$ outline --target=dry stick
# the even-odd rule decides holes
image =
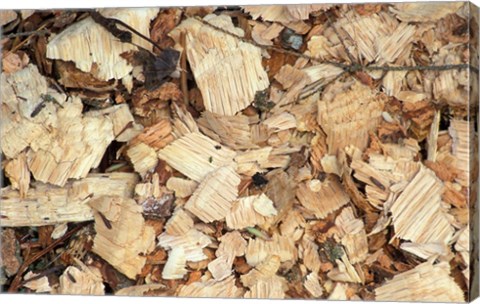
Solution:
[[[25,36],[34,35],[41,35],[48,34],[49,32],[49,30],[33,30],[35,31],[30,31],[24,32],[14,33],[6,35],[2,35],[1,38],[13,38]]]
[[[40,31],[44,29],[48,24],[48,22],[46,22],[35,31],[29,36],[24,40],[17,45],[11,50],[7,52],[7,54],[12,53],[13,53],[23,46],[25,44]]]
[[[181,71],[181,88],[184,96],[183,97],[185,105],[189,104],[188,92],[187,73],[187,66],[186,47],[187,43],[186,42],[186,34],[183,30],[180,34],[180,42],[183,49],[182,54],[180,59]]]
[[[43,256],[49,252],[58,245],[68,239],[86,225],[88,224],[86,222],[75,227],[70,231],[60,238],[56,240],[46,247],[46,248],[32,256],[26,259],[18,271],[8,290],[9,293],[13,293],[16,292],[20,285],[22,277],[22,275],[27,269],[30,265]]]

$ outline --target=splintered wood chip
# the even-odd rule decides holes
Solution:
[[[230,276],[226,279],[219,281],[213,280],[208,280],[204,282],[195,282],[189,285],[182,285],[177,294],[177,296],[182,297],[210,297],[229,298],[240,297],[239,290],[235,285],[235,276]]]
[[[104,295],[105,293],[104,286],[101,273],[99,269],[94,267],[89,267],[78,261],[80,269],[74,266],[68,266],[60,277],[59,282],[59,286],[57,290],[58,294],[81,295]]]
[[[244,294],[244,298],[273,299],[284,299],[286,295],[285,296],[285,291],[288,290],[286,284],[282,278],[277,276],[272,277],[265,280],[260,280],[255,283],[256,284],[249,288],[251,289]]]
[[[175,177],[170,177],[166,183],[166,187],[170,190],[174,191],[176,196],[180,198],[184,198],[188,197],[193,194],[198,185],[198,183],[194,181],[186,179]]]
[[[222,115],[233,115],[247,107],[252,102],[257,91],[261,91],[269,86],[269,80],[261,61],[261,50],[251,44],[244,43],[239,39],[215,30],[195,18],[189,18],[184,21],[174,30],[170,33],[175,40],[179,41],[180,32],[186,31],[186,54],[199,89],[202,93],[205,109],[211,112]],[[212,15],[205,16],[204,21],[241,37],[245,36],[243,30],[234,26],[230,17],[226,15]],[[222,68],[218,69],[217,62],[222,62]],[[215,81],[222,78],[221,82]]]
[[[255,285],[259,280],[267,280],[272,277],[275,276],[280,266],[280,256],[273,255],[268,257],[248,273],[242,276],[241,277],[241,281],[243,285],[247,287],[251,287]]]
[[[91,200],[104,195],[114,195],[129,198],[133,197],[134,188],[139,179],[135,174],[129,173],[111,173],[109,174],[91,174],[79,181],[70,182],[61,188],[38,182],[32,184],[33,187],[29,189],[24,198],[20,196],[19,192],[8,187],[2,188],[2,202],[0,205],[0,213],[2,220],[2,226],[39,226],[56,224],[68,222],[79,222],[93,220],[93,214],[91,209],[88,204]]]
[[[277,255],[280,259],[281,262],[291,261],[292,262],[296,261],[298,256],[297,249],[295,246],[294,241],[287,237],[274,234],[271,240],[264,240],[260,238],[252,239],[249,240],[245,256],[248,264],[252,266],[255,266],[262,262],[272,255]]]
[[[336,218],[335,223],[338,228],[340,232],[339,234],[342,243],[350,260],[354,264],[363,261],[367,257],[368,253],[368,243],[367,236],[365,231],[364,224],[362,220],[356,218],[353,213],[353,209],[350,207],[346,207],[348,208],[343,209],[339,216]]]
[[[236,154],[235,152],[204,135],[197,133],[189,133],[173,142],[158,152],[158,157],[183,174],[195,181],[200,182],[211,172],[221,167],[231,165]]]
[[[241,229],[249,227],[262,226],[266,222],[268,217],[276,215],[276,210],[269,199],[264,194],[257,196],[253,196],[243,197],[233,203],[231,208],[226,216],[226,223],[229,228],[234,229]],[[268,216],[266,216],[256,210],[258,209]]]
[[[206,235],[194,228],[191,228],[187,233],[180,235],[170,235],[165,232],[161,234],[158,238],[158,244],[162,247],[166,249],[173,249],[177,247],[183,247],[187,261],[198,262],[207,259],[207,257],[202,249],[206,247],[211,243],[211,239]]]
[[[182,279],[187,272],[186,265],[186,261],[185,250],[180,246],[172,249],[169,253],[168,259],[163,269],[162,274],[162,278],[168,280]]]
[[[172,215],[165,225],[165,230],[167,234],[180,236],[185,234],[194,227],[194,221],[182,208],[178,208]]]
[[[154,249],[155,241],[155,233],[153,228],[146,225],[142,215],[142,207],[136,204],[134,200],[122,197],[114,196],[103,196],[88,203],[94,209],[95,229],[97,233],[94,240],[93,251],[104,259],[117,269],[128,277],[134,279],[141,271],[147,259],[139,254],[145,255]]]
[[[463,292],[454,280],[450,275],[450,266],[445,261],[434,265],[430,260],[408,271],[397,275],[391,280],[386,281],[383,285],[375,289],[375,300],[382,301],[388,300],[395,301],[424,301],[435,302],[439,301],[460,302],[465,301]]]
[[[224,219],[238,195],[238,186],[240,183],[240,178],[231,166],[221,167],[209,173],[199,185],[185,205],[185,208],[206,223]]]
[[[339,209],[350,201],[349,197],[345,192],[336,178],[328,179],[322,182],[320,180],[314,179],[304,183],[300,184],[296,193],[297,198],[306,209],[315,215],[318,219],[322,219],[332,212]]]
[[[306,279],[304,283],[304,286],[306,289],[313,297],[318,298],[322,295],[324,290],[323,289],[321,285],[320,286],[319,278],[316,272],[313,272],[306,276]]]
[[[393,5],[390,9],[396,16],[400,20],[408,22],[420,22],[435,21],[444,17],[447,15],[452,14],[458,11],[461,7],[465,5],[464,3],[448,2],[450,3],[437,3],[433,4],[429,3],[397,3]]]
[[[469,160],[474,153],[474,148],[472,144],[474,134],[471,130],[473,129],[473,122],[470,122],[462,120],[453,119],[449,128],[449,133],[452,139],[452,153],[456,159],[454,165],[461,173],[457,176],[456,181],[462,185],[467,187],[470,183],[471,170],[471,166]]]
[[[419,171],[406,187],[398,198],[393,203],[391,207],[393,222],[396,237],[418,243],[434,243],[447,244],[451,239],[454,232],[447,209],[443,205],[441,199],[443,188],[442,182],[436,177],[434,172],[422,166]]]

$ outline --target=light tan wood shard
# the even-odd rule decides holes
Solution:
[[[149,146],[157,151],[163,148],[167,145],[174,140],[172,125],[168,119],[162,119],[157,123],[144,129],[142,133],[138,134],[136,137],[131,140],[129,144],[132,146],[140,142],[145,144]]]
[[[26,153],[22,152],[15,158],[9,161],[5,165],[5,174],[9,179],[11,183],[11,188],[14,190],[19,190],[20,198],[25,198],[30,185],[30,173],[28,169],[27,158]]]
[[[332,212],[339,209],[350,201],[349,197],[345,192],[337,178],[329,178],[322,182],[316,179],[311,180],[300,184],[296,193],[296,197],[305,208],[312,213],[319,219],[322,219]]]
[[[190,112],[188,112],[186,108],[179,106],[175,103],[173,103],[173,111],[172,115],[173,119],[172,124],[172,132],[175,138],[179,138],[190,133],[198,133],[200,132],[196,122]]]
[[[470,247],[471,249],[470,242],[470,234],[469,225],[462,230],[461,231],[456,242],[454,247],[457,252],[459,252],[462,257],[464,263],[465,263],[466,267],[463,273],[467,281],[469,281],[473,279],[470,275]]]
[[[406,22],[421,22],[436,21],[448,15],[457,12],[460,8],[466,4],[462,2],[447,2],[445,3],[436,3],[432,4],[428,3],[399,3],[393,4],[393,6],[389,8],[396,16],[399,19]]]
[[[47,89],[46,79],[39,73],[37,67],[32,64],[20,71],[9,75],[1,74],[1,82],[2,88],[1,95],[3,103],[2,111],[1,144],[2,150],[7,159],[14,158],[22,151],[26,151],[28,167],[36,180],[62,186],[66,183],[69,178],[83,178],[89,173],[90,169],[98,166],[108,146],[118,134],[115,134],[113,117],[117,115],[113,110],[105,115],[96,115],[92,112],[82,114],[83,106],[81,100],[77,97],[66,100],[66,96]],[[121,129],[127,127],[116,124],[117,129]],[[45,101],[45,99],[55,99],[57,102]],[[40,108],[43,102],[44,108]]]
[[[257,148],[258,146],[254,144],[250,124],[256,123],[258,121],[244,115],[238,114],[234,116],[225,116],[212,113],[208,111],[203,111],[201,117],[197,120],[200,130],[209,137],[218,142],[232,149],[244,149]]]
[[[175,196],[181,198],[185,198],[193,194],[198,185],[198,183],[194,181],[186,179],[175,177],[170,177],[166,183],[166,187],[170,190],[175,192]]]
[[[300,213],[297,209],[291,209],[288,213],[280,225],[280,231],[282,235],[291,237],[295,241],[299,240],[303,236],[304,229],[307,224],[305,219]]]
[[[271,255],[275,255],[279,256],[281,262],[289,261],[293,262],[297,260],[298,254],[293,240],[285,236],[281,236],[275,233],[269,241],[258,238],[249,240],[245,256],[248,264],[252,266],[255,266],[262,262]]]
[[[166,289],[166,286],[162,284],[146,284],[142,285],[136,285],[123,288],[119,290],[114,294],[117,296],[135,296],[139,297],[140,296],[144,296],[146,292],[159,289],[162,290]]]
[[[264,280],[260,280],[256,282],[256,284],[251,287],[249,291],[246,292],[244,296],[245,298],[266,299],[285,299],[285,293],[288,289],[284,280],[284,279],[278,276],[273,276],[268,279]]]
[[[155,232],[153,228],[146,225],[142,213],[142,207],[132,199],[116,196],[104,196],[90,201],[89,204],[95,211],[94,213],[96,234],[92,251],[97,254],[126,276],[133,279],[140,273],[146,261],[146,257],[139,254],[145,255],[154,249],[155,245]]]
[[[52,225],[69,222],[79,222],[93,220],[92,209],[88,206],[88,202],[94,198],[104,195],[116,195],[128,198],[132,198],[135,185],[138,181],[136,174],[126,173],[112,173],[110,174],[91,174],[79,181],[73,181],[68,183],[62,188],[38,182],[32,183],[33,187],[29,189],[24,198],[21,197],[19,192],[8,187],[2,188],[2,201],[0,205],[1,224],[5,227],[34,226]]]
[[[168,259],[163,269],[162,274],[162,278],[167,280],[171,280],[182,279],[187,272],[186,265],[186,258],[184,249],[180,246],[181,247],[176,247],[171,250],[168,255]]]
[[[241,236],[240,232],[236,231],[231,231],[233,232],[228,232],[219,238],[220,242],[219,246],[216,252],[216,256],[218,257],[226,255],[240,256],[244,255],[246,250],[247,244],[246,240]]]
[[[360,267],[354,267],[349,260],[347,255],[342,248],[343,253],[341,259],[336,260],[337,267],[330,271],[327,275],[331,280],[343,282],[358,283],[363,283],[362,274]]]
[[[231,275],[233,271],[232,267],[233,263],[233,257],[230,255],[221,255],[215,259],[210,262],[207,267],[210,272],[215,280],[220,281],[226,278]]]
[[[443,190],[443,183],[436,177],[434,172],[422,166],[419,171],[406,187],[399,197],[393,203],[390,210],[392,212],[393,224],[395,231],[395,236],[405,240],[409,240],[415,243],[434,243],[447,244],[453,236],[454,230],[450,222],[448,211],[442,204],[441,197]]]
[[[185,208],[204,222],[207,223],[224,219],[231,209],[233,201],[237,200],[238,192],[238,187],[240,183],[240,177],[231,166],[225,166],[217,169],[208,174],[200,184],[185,205]]]
[[[273,45],[272,39],[278,37],[280,33],[284,28],[281,24],[275,23],[269,24],[267,25],[263,23],[259,22],[252,21],[249,23],[253,25],[252,32],[252,38],[257,44],[270,46]]]
[[[474,145],[471,144],[474,142],[474,130],[473,122],[463,121],[465,120],[452,119],[450,123],[449,132],[452,139],[452,153],[455,157],[454,165],[460,172],[456,179],[458,183],[465,187],[470,187],[470,171],[473,166],[471,163],[472,155],[474,155]]]
[[[119,104],[103,109],[95,111],[90,111],[85,113],[85,116],[90,117],[100,117],[108,115],[113,125],[112,129],[115,136],[115,140],[121,142],[127,142],[136,136],[144,127],[140,124],[135,123],[134,118],[127,104]]]
[[[186,233],[179,236],[174,235],[170,235],[165,232],[161,234],[158,238],[158,244],[162,247],[168,250],[173,249],[177,247],[183,247],[186,257],[187,261],[197,262],[208,258],[203,252],[203,248],[207,247],[211,242],[210,238],[196,229],[192,228]]]
[[[26,284],[22,285],[36,292],[37,293],[43,293],[50,292],[52,291],[52,287],[50,284],[47,276],[42,276],[42,277],[35,279],[25,283]],[[26,280],[30,279],[38,275],[30,271],[22,278]]]
[[[297,125],[295,117],[291,114],[287,112],[283,112],[278,114],[273,115],[262,122],[263,124],[267,126],[270,131],[277,132],[290,129],[292,128],[296,128]]]
[[[6,25],[7,24],[11,22],[17,18],[17,13],[13,10],[3,10],[1,11],[0,12],[0,26]]]
[[[253,201],[253,207],[255,211],[265,217],[274,216],[278,213],[274,206],[272,201],[264,194],[262,193],[258,198]]]
[[[339,232],[339,236],[348,256],[351,263],[355,264],[364,261],[368,254],[368,242],[363,221],[355,217],[352,207],[348,207],[343,210],[335,220],[335,224],[338,228]]]
[[[147,172],[151,171],[157,166],[158,162],[158,158],[157,153],[155,149],[141,142],[129,147],[126,153],[134,167],[134,170],[140,174],[141,176],[145,176]]]
[[[443,262],[433,265],[432,261],[428,261],[408,271],[394,276],[395,277],[381,286],[375,289],[375,300],[380,301],[422,301],[437,302],[441,301],[456,302],[461,302],[465,301],[462,289],[461,289],[450,275],[450,267],[447,262]]]
[[[318,245],[304,236],[302,240],[301,247],[299,248],[300,250],[300,257],[301,257],[306,268],[315,273],[319,271],[320,270],[321,262],[320,258],[319,253],[318,254],[319,249]]]
[[[89,267],[85,265],[80,261],[78,259],[76,262],[79,267],[71,266],[65,269],[64,273],[60,276],[59,281],[59,286],[55,293],[61,294],[76,295],[104,295],[105,293],[103,281],[99,268]]]
[[[385,98],[368,87],[356,81],[352,83],[342,83],[338,82],[327,88],[322,97],[318,102],[318,122],[327,135],[328,154],[336,155],[339,149],[342,149],[348,145],[353,145],[363,151],[368,145],[369,132],[374,130],[380,122]]]
[[[254,99],[255,93],[268,87],[269,80],[261,61],[261,51],[258,47],[243,42],[236,38],[216,30],[193,18],[189,18],[176,27],[170,34],[178,43],[180,32],[186,31],[187,44],[186,49],[187,57],[199,89],[202,93],[203,100],[206,110],[221,115],[234,115],[248,106]],[[234,26],[230,17],[226,15],[207,15],[203,20],[243,38],[243,30]],[[222,62],[222,69],[217,68],[218,62]],[[215,81],[222,78],[221,82]]]
[[[185,234],[194,227],[194,220],[181,208],[177,208],[174,212],[171,217],[167,220],[165,227],[166,234],[180,236]]]
[[[249,227],[260,226],[264,225],[268,218],[257,211],[256,212],[255,204],[259,205],[262,204],[271,204],[271,200],[263,194],[262,195],[258,195],[243,197],[239,199],[233,203],[231,208],[226,216],[226,223],[229,228],[234,229],[243,229]],[[270,208],[268,212],[276,211],[272,204]],[[256,201],[260,201],[257,204]]]
[[[121,79],[129,91],[133,87],[131,74],[133,67],[119,54],[138,49],[134,44],[138,45],[147,50],[151,50],[152,46],[149,42],[134,34],[132,40],[133,44],[121,42],[99,24],[95,23],[90,16],[80,21],[71,25],[50,40],[47,46],[47,58],[74,62],[77,68],[84,72],[91,73],[100,80]],[[158,14],[159,8],[117,8],[113,9],[101,9],[97,12],[108,18],[114,18],[123,21],[142,34],[149,37],[149,22],[145,22],[154,18]]]
[[[304,282],[304,286],[307,291],[315,298],[319,298],[323,293],[323,289],[321,285],[320,286],[319,278],[316,272],[313,272],[306,276],[306,280]]]
[[[206,175],[221,167],[231,165],[236,154],[235,152],[213,140],[199,133],[188,133],[159,151],[158,157],[183,174],[195,181],[200,182],[204,179]]]
[[[249,288],[255,285],[258,281],[263,280],[267,280],[272,277],[275,276],[280,266],[280,257],[275,255],[267,257],[264,261],[259,264],[247,274],[241,276],[241,281],[244,286]]]
[[[336,283],[335,286],[330,294],[328,298],[328,300],[343,300],[341,301],[349,300],[349,296],[347,295],[348,291],[348,284],[342,283]]]
[[[181,286],[178,292],[177,291],[177,296],[182,297],[207,297],[214,298],[218,297],[223,298],[235,298],[241,296],[240,291],[235,285],[235,276],[231,276],[221,281],[211,280],[196,282],[186,285]]]

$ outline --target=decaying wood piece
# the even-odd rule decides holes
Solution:
[[[155,241],[155,233],[153,228],[146,225],[142,215],[142,207],[136,204],[134,200],[123,197],[115,196],[104,196],[93,200],[88,203],[95,211],[94,213],[96,234],[92,250],[129,278],[134,279],[141,271],[146,261],[146,257],[139,255],[148,253],[154,249]]]
[[[105,293],[104,286],[101,274],[99,268],[89,267],[85,265],[80,261],[77,261],[79,267],[71,266],[67,267],[59,279],[59,286],[55,293],[61,294],[76,295],[104,295]]]
[[[318,122],[325,132],[327,136],[328,154],[336,155],[339,149],[342,149],[348,145],[352,145],[362,150],[366,148],[369,136],[368,133],[376,128],[380,121],[384,103],[384,98],[382,94],[376,93],[368,87],[356,81],[352,83],[343,83],[337,82],[326,91],[318,102]]]
[[[236,154],[235,152],[204,135],[197,133],[189,133],[184,136],[176,140],[158,152],[158,157],[183,174],[195,181],[200,182],[204,179],[206,175],[221,167],[231,165]]]
[[[349,197],[344,191],[337,178],[331,178],[322,182],[316,179],[311,180],[305,183],[299,185],[296,195],[301,204],[309,211],[313,213],[318,219],[324,218],[333,211],[337,210],[349,202]]]
[[[231,166],[225,166],[217,169],[208,174],[200,184],[185,205],[185,209],[186,209],[206,223],[224,219],[230,210],[233,202],[238,197],[238,186],[240,183],[240,177]]]
[[[82,114],[83,105],[79,98],[74,97],[67,99],[65,95],[48,89],[46,80],[38,71],[37,66],[30,65],[18,72],[8,75],[1,74],[2,91],[1,96],[3,101],[1,137],[2,141],[2,150],[8,159],[15,158],[21,151],[26,149],[28,167],[36,180],[62,186],[66,183],[69,178],[82,178],[88,175],[90,169],[98,166],[107,147],[127,125],[128,121],[122,120],[125,125],[119,125],[118,120],[114,119],[116,110],[96,116],[93,112]],[[129,107],[125,105],[119,107]]]
[[[202,93],[205,109],[211,112],[222,115],[233,115],[245,108],[253,101],[256,92],[266,89],[269,84],[269,79],[261,63],[261,50],[253,45],[245,43],[234,37],[215,30],[194,18],[189,18],[181,23],[177,28],[170,33],[175,40],[179,42],[179,34],[182,30],[187,32],[187,43],[186,50],[188,59],[198,87]],[[230,17],[225,15],[207,15],[203,21],[210,23],[234,34],[240,36],[244,35],[243,30],[234,26]],[[222,69],[218,69],[215,64],[222,61]],[[220,82],[215,80],[224,79]]]
[[[182,297],[212,297],[229,298],[233,298],[241,296],[240,291],[235,285],[235,276],[231,276],[221,281],[209,280],[199,282],[195,282],[189,285],[182,285],[176,295]]]
[[[391,280],[386,282],[385,284],[375,289],[375,300],[382,301],[388,300],[395,301],[440,301],[461,302],[465,301],[463,292],[450,275],[450,268],[447,262],[443,262],[433,265],[431,260],[419,265],[413,269],[397,275]]]
[[[2,188],[2,202],[0,205],[0,214],[2,218],[2,226],[6,227],[11,226],[15,227],[22,226],[37,226],[50,225],[68,222],[75,222],[88,221],[93,219],[92,211],[88,204],[91,200],[104,195],[114,195],[132,199],[135,185],[138,181],[137,175],[130,173],[111,173],[109,174],[91,174],[81,180],[67,183],[63,188],[37,182],[31,184],[34,186],[29,189],[24,198],[21,197],[19,192],[8,187]]]
[[[139,49],[134,45],[129,43],[123,43],[109,32],[103,27],[95,22],[91,17],[88,17],[72,25],[49,41],[47,48],[47,58],[74,62],[77,68],[84,72],[91,73],[96,77],[102,80],[121,79],[126,87],[130,90],[133,86],[131,72],[133,68],[120,54],[130,51]],[[158,8],[116,8],[114,9],[101,9],[97,11],[105,17],[117,19],[124,22],[145,36],[149,35],[149,22],[144,21],[151,20],[158,14]],[[147,41],[133,34],[132,42],[148,50],[152,50],[152,45]],[[84,42],[89,40],[89,44]]]
[[[449,14],[457,12],[464,4],[462,3],[457,3],[452,2],[448,3],[439,3],[434,5],[430,5],[427,3],[398,3],[393,5],[390,9],[396,16],[399,19],[406,22],[420,22],[435,21],[440,19],[444,17]]]

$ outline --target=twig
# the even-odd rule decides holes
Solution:
[[[46,29],[44,30],[37,30],[24,32],[14,33],[6,35],[2,35],[1,39],[2,38],[12,38],[25,36],[34,35],[42,35],[50,33],[50,31]]]
[[[186,34],[183,30],[180,34],[180,42],[183,49],[180,60],[181,70],[181,87],[183,94],[184,103],[187,105],[189,104],[188,92],[187,73],[187,64],[186,49],[187,45],[186,40]]]
[[[14,47],[12,50],[8,51],[8,53],[13,53],[23,46],[25,44],[33,37],[37,35],[37,31],[38,32],[44,29],[48,24],[48,22],[47,22],[42,25],[35,31],[31,34],[24,40]]]
[[[60,238],[56,240],[42,250],[37,253],[31,257],[27,258],[21,266],[11,284],[8,290],[9,293],[13,293],[17,291],[20,286],[21,281],[23,273],[27,270],[30,265],[43,256],[49,252],[58,245],[62,243],[68,239],[86,225],[89,223],[83,223],[73,228],[71,231],[70,231]]]

